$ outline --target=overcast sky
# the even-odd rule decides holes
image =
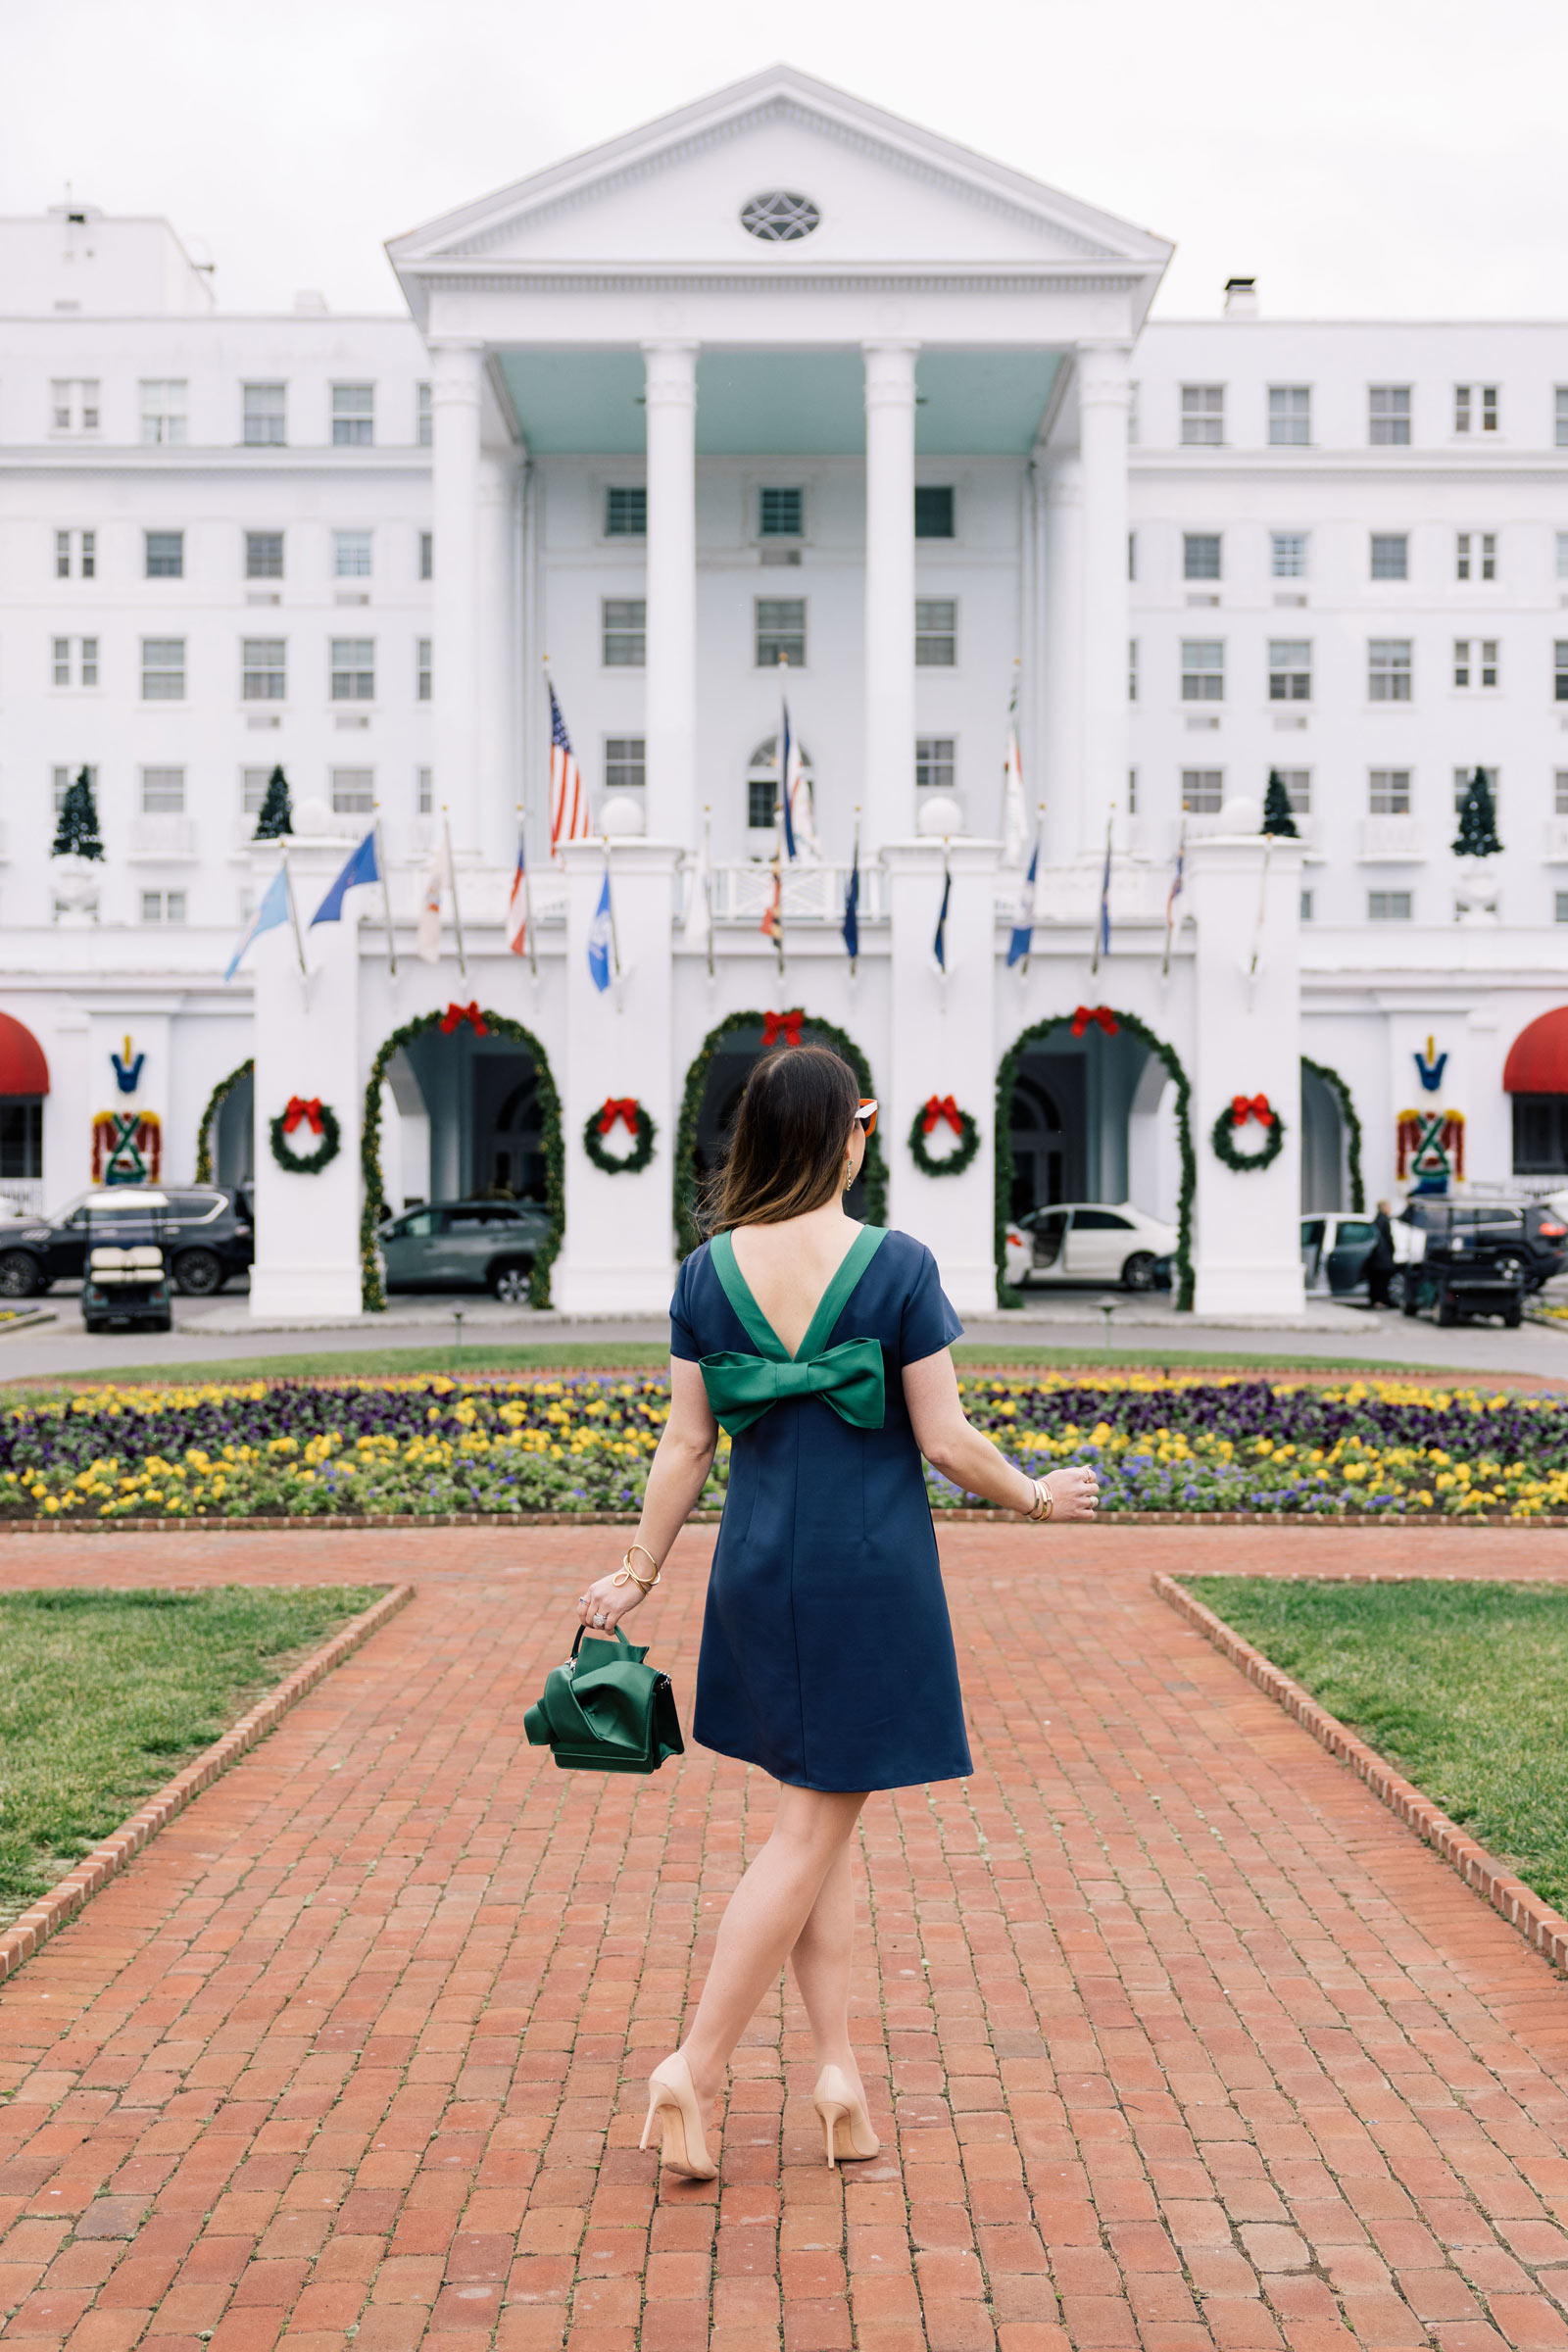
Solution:
[[[1,0],[0,211],[33,213],[73,193],[109,211],[162,214],[215,262],[224,309],[288,308],[296,288],[320,288],[336,310],[400,307],[381,247],[385,237],[781,58],[1175,240],[1178,252],[1157,306],[1163,316],[1212,315],[1227,274],[1256,274],[1270,316],[1568,316],[1564,107],[1568,84],[1568,9],[1563,0],[799,0],[775,10],[706,0]]]

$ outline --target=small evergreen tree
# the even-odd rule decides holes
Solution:
[[[1451,846],[1456,856],[1484,858],[1500,853],[1502,846],[1496,830],[1494,803],[1486,771],[1478,765],[1461,806],[1458,836]]]
[[[99,832],[98,817],[89,773],[85,766],[68,788],[62,804],[51,854],[56,857],[70,855],[100,860],[104,858],[104,846]]]
[[[1268,780],[1261,828],[1262,835],[1285,839],[1298,838],[1298,828],[1283,779],[1278,769],[1271,769]]]
[[[275,765],[270,775],[253,838],[257,841],[273,840],[292,835],[292,814],[289,788],[281,765]]]

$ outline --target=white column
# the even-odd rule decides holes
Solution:
[[[1078,361],[1083,511],[1083,778],[1081,851],[1096,854],[1103,844],[1106,812],[1113,801],[1118,814],[1118,842],[1125,842],[1127,784],[1127,542],[1128,520],[1127,427],[1129,398],[1128,348],[1118,344],[1080,346]]]
[[[1043,590],[1044,618],[1042,742],[1045,858],[1048,864],[1065,864],[1076,857],[1089,828],[1083,813],[1082,724],[1083,693],[1083,510],[1081,469],[1075,457],[1052,465],[1040,489],[1044,509]]]
[[[695,838],[696,650],[695,420],[697,345],[688,341],[644,345],[646,373],[647,525],[646,763],[648,835],[688,844]]]
[[[913,667],[915,584],[913,519],[916,345],[903,342],[864,345],[866,434],[865,650],[864,670],[866,745],[862,785],[867,842],[873,852],[890,839],[908,837],[912,829],[915,709]]]
[[[519,628],[516,592],[516,468],[511,462],[487,460],[480,467],[477,487],[481,631],[482,637],[478,688],[478,741],[475,847],[487,866],[510,868],[514,854],[515,805],[520,797],[514,718]]]
[[[431,346],[432,449],[434,783],[437,800],[449,808],[455,849],[474,853],[480,846],[479,809],[479,641],[481,628],[479,492],[482,345],[466,342],[437,342]]]

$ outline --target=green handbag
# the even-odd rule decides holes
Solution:
[[[558,1767],[648,1773],[658,1770],[666,1757],[685,1752],[669,1677],[645,1665],[646,1649],[631,1645],[617,1627],[612,1639],[584,1638],[585,1629],[579,1626],[568,1660],[550,1671],[541,1699],[525,1712],[524,1729],[529,1744],[551,1746]]]

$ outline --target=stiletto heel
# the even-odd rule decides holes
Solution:
[[[650,2077],[650,2103],[639,2147],[646,2151],[657,2121],[662,2132],[661,2164],[691,2179],[707,2180],[717,2177],[717,2168],[709,2157],[699,2102],[687,2063],[678,2050],[654,2069]]]
[[[813,2104],[823,2124],[826,2161],[830,2170],[844,2160],[867,2160],[880,2154],[880,2143],[871,2127],[863,2098],[853,2086],[844,2072],[835,2066],[823,2067],[813,2092]]]

